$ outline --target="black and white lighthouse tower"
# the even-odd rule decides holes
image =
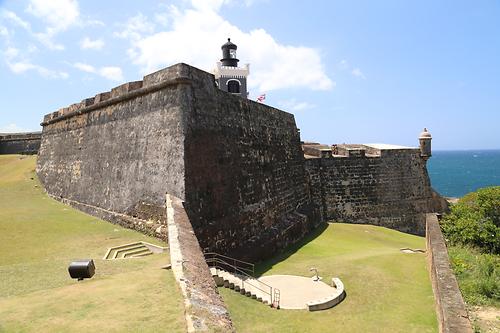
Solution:
[[[214,73],[217,85],[222,90],[242,97],[247,99],[247,78],[249,74],[249,64],[245,64],[245,67],[238,67],[238,61],[236,53],[238,46],[231,42],[229,37],[228,41],[222,45],[222,59],[218,62]]]

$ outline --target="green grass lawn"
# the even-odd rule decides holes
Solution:
[[[159,269],[170,261],[167,253],[149,256],[139,259],[106,261],[102,259],[108,247],[142,240],[165,246],[158,240],[84,214],[50,198],[44,193],[34,173],[36,156],[0,155],[0,332],[185,332],[182,297],[171,271]],[[96,266],[96,275],[91,279],[79,282],[70,278],[67,269],[68,265],[73,259],[93,258]]]
[[[238,332],[392,332],[438,332],[433,293],[427,268],[425,254],[403,254],[398,249],[405,247],[425,249],[425,239],[379,227],[363,225],[355,225],[335,223],[318,230],[305,241],[273,259],[260,265],[258,270],[265,275],[280,274],[288,274],[311,276],[310,267],[317,267],[320,274],[327,283],[334,277],[340,277],[346,289],[347,297],[341,304],[329,310],[314,312],[303,310],[276,310],[224,288],[219,289],[227,305]]]

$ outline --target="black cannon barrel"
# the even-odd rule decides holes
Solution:
[[[95,267],[94,263],[92,259],[83,259],[81,260],[76,260],[70,263],[68,270],[71,277],[80,280],[82,280],[86,278],[91,278],[95,273]]]

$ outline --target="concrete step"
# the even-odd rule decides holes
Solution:
[[[127,244],[120,246],[112,248],[112,250],[107,254],[106,258],[109,259],[116,259],[119,254],[125,252],[129,250],[132,250],[140,248],[144,246],[142,243],[138,242],[135,243]]]
[[[131,246],[127,247],[116,250],[115,250],[113,256],[112,254],[112,258],[124,258],[125,254],[129,252],[141,249],[148,249],[141,243],[138,244],[133,246]]]
[[[129,251],[123,253],[123,258],[127,258],[134,257],[142,255],[146,255],[151,254],[153,253],[146,247],[144,247],[135,250]]]
[[[223,286],[232,289],[241,294],[256,300],[265,304],[271,304],[270,296],[261,290],[260,282],[256,279],[238,275],[233,273],[228,272],[224,270],[211,267],[210,270],[218,286]]]

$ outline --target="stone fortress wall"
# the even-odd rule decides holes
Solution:
[[[213,75],[184,64],[178,64],[146,76],[140,81],[127,83],[44,117],[42,138],[37,167],[38,176],[49,194],[91,214],[166,238],[165,193],[183,200],[185,209],[202,249],[219,252],[243,259],[257,261],[265,258],[301,238],[323,221],[333,219],[347,222],[376,224],[415,234],[423,234],[425,229],[423,212],[434,212],[433,195],[425,165],[417,149],[379,147],[363,145],[341,145],[333,147],[302,143],[292,114],[226,93],[216,88]]]
[[[435,212],[438,199],[431,188],[425,160],[420,156],[421,152],[416,148],[380,144],[366,145],[343,144],[331,146],[327,146],[314,143],[305,143],[303,147],[306,159],[305,166],[308,177],[309,188],[314,202],[319,203],[322,219],[341,221],[352,223],[363,223],[383,226],[405,232],[425,236],[425,217],[422,213]]]
[[[41,138],[41,132],[28,132],[24,133],[6,133],[4,134],[0,133],[0,154],[37,154],[38,150],[40,146]]]

